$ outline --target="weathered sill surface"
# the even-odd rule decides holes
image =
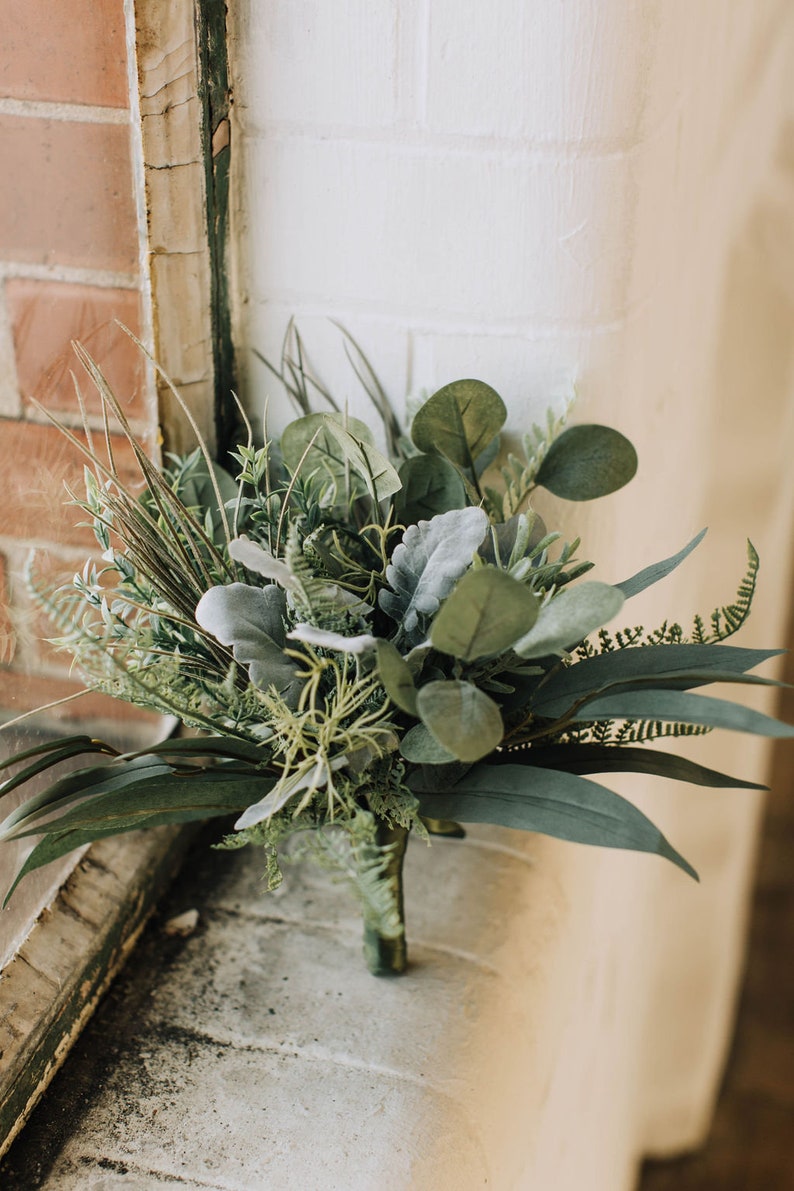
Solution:
[[[261,884],[262,857],[250,850],[232,854],[202,853],[190,866],[163,914],[200,909],[200,927],[184,941],[150,930],[136,959],[86,1032],[69,1064],[1,1172],[6,1191],[108,1191],[178,1186],[229,1191],[288,1188],[354,1191],[485,1187],[625,1191],[633,1185],[639,1156],[655,1141],[649,1106],[668,1096],[647,1070],[648,982],[658,978],[658,965],[645,963],[654,904],[679,874],[651,858],[609,854],[515,833],[479,828],[465,841],[412,842],[406,863],[410,967],[402,978],[373,979],[362,961],[360,920],[348,892],[308,862],[288,867],[283,889],[268,895]],[[695,1054],[676,1095],[684,1123],[678,1144],[693,1140],[709,1110],[699,1095],[703,1058]]]
[[[175,873],[193,832],[170,827],[96,842],[65,883],[51,907],[43,911],[16,956],[0,974],[0,1154],[4,1153],[26,1122],[36,1104],[134,946],[153,908]]]

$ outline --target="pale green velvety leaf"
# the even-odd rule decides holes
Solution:
[[[436,455],[417,455],[406,460],[399,469],[399,476],[403,489],[395,495],[394,508],[396,521],[405,525],[413,524],[420,520],[428,520],[437,514],[465,507],[467,503],[465,486],[457,469],[444,459]]]
[[[410,784],[419,797],[421,812],[428,816],[448,818],[463,822],[482,822],[542,833],[573,842],[612,848],[626,849],[657,854],[671,861],[697,880],[697,874],[645,815],[624,799],[596,783],[570,773],[517,766],[481,764],[473,767],[451,790],[440,794],[423,792],[414,778]]]
[[[458,380],[444,387],[431,396],[418,410],[411,427],[411,439],[422,452],[442,454],[459,467],[474,471],[475,460],[489,445],[504,424],[507,414],[503,401],[491,387],[479,380]]]
[[[394,645],[388,641],[379,638],[376,645],[377,667],[382,685],[393,702],[402,710],[414,716],[418,715],[416,705],[417,693],[410,667]]]
[[[539,600],[527,588],[504,571],[491,567],[466,572],[443,604],[432,625],[430,635],[433,646],[440,651],[466,661],[502,652],[531,629],[537,619]]]
[[[299,695],[300,683],[295,674],[295,663],[282,652],[286,640],[282,617],[286,608],[284,592],[273,584],[260,588],[238,583],[212,588],[202,596],[195,613],[198,624],[223,644],[231,647],[236,660],[247,667],[252,683],[264,690],[273,685],[288,702],[295,702]]]
[[[615,585],[621,590],[627,599],[639,593],[664,578],[675,570],[701,542],[707,531],[703,529],[677,554],[645,568],[627,580]]]
[[[501,713],[497,704],[471,683],[453,680],[431,682],[420,688],[417,698],[417,708],[423,722],[435,739],[457,759],[463,761],[475,761],[491,752],[501,741],[504,731]]]
[[[488,517],[482,509],[469,507],[464,509],[452,510],[407,528],[400,543],[394,549],[390,563],[386,570],[386,579],[392,590],[382,589],[378,597],[381,608],[403,627],[412,645],[421,639],[420,617],[432,617],[458,580],[471,564],[475,552],[487,531]]]
[[[537,483],[559,497],[574,501],[591,500],[608,494],[624,486],[636,474],[637,464],[636,451],[628,439],[612,428],[598,425],[577,425],[567,429],[551,444],[537,475]]]
[[[593,581],[587,581],[565,589],[540,610],[534,627],[513,646],[515,653],[524,658],[541,657],[564,652],[612,619],[620,609],[624,601],[624,595],[609,585]]]

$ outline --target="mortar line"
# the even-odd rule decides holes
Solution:
[[[126,125],[130,123],[130,111],[126,108],[121,108],[64,102],[56,102],[0,97],[0,115],[60,122],[76,122],[97,124]]]

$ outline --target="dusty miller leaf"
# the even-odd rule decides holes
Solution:
[[[471,564],[474,553],[484,537],[489,520],[482,509],[470,507],[464,509],[452,510],[407,528],[400,543],[395,549],[385,576],[392,590],[382,589],[378,598],[381,608],[401,626],[409,637],[418,639],[420,618],[433,616],[456,582]]]

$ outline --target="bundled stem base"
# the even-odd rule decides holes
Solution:
[[[398,826],[390,827],[384,820],[378,820],[376,830],[376,842],[380,848],[389,847],[387,864],[381,880],[391,883],[394,891],[399,921],[399,932],[393,936],[387,936],[365,920],[364,937],[364,953],[369,970],[374,975],[398,975],[406,969],[407,961],[403,888],[403,866],[409,834],[408,829]]]

